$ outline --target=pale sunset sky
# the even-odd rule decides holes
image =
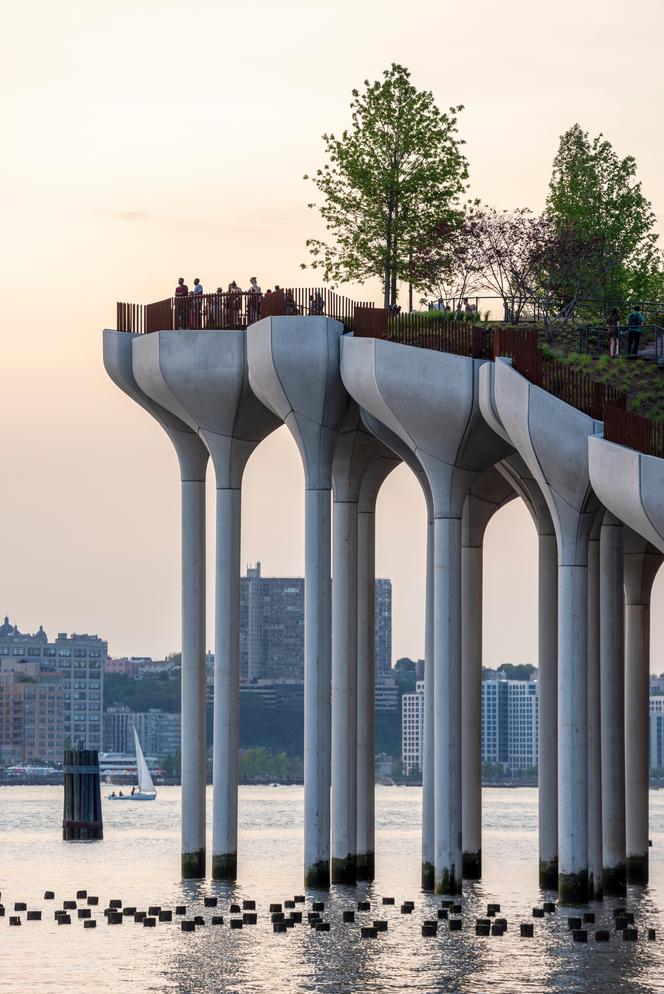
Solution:
[[[179,649],[179,476],[172,446],[156,423],[112,385],[103,368],[101,329],[114,326],[116,299],[145,303],[171,295],[178,276],[200,277],[206,290],[235,279],[244,287],[255,272],[261,285],[305,285],[314,278],[300,272],[306,238],[320,229],[307,205],[314,193],[301,177],[323,163],[322,133],[349,125],[350,91],[397,61],[411,68],[415,85],[432,90],[441,109],[463,103],[460,127],[470,165],[472,194],[499,208],[542,208],[559,135],[576,121],[593,134],[603,131],[621,155],[634,154],[639,176],[660,220],[664,214],[664,131],[661,125],[662,0],[563,0],[546,6],[527,0],[479,0],[464,4],[438,0],[359,0],[184,4],[163,0],[121,0],[113,4],[24,0],[3,9],[0,58],[4,152],[0,161],[3,319],[1,415],[3,460],[0,607],[23,630],[96,632],[108,639],[111,655],[161,655]],[[524,506],[516,501],[494,517],[485,542],[485,665],[536,661],[536,535]],[[303,474],[295,446],[284,427],[262,444],[247,465],[243,497],[242,566],[261,560],[264,575],[303,575]],[[425,510],[417,483],[403,466],[389,478],[378,500],[377,574],[393,580],[393,658],[423,655]],[[664,576],[659,574],[654,593],[652,670],[664,670]],[[213,646],[213,502],[210,498],[208,646]],[[367,299],[380,299],[377,285],[345,289]]]

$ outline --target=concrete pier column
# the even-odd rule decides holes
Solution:
[[[461,726],[461,517],[436,517],[434,521],[434,631],[435,643],[434,666],[434,746],[435,750],[434,843],[435,889],[437,893],[456,893],[461,891],[462,873],[461,837],[462,833]]]
[[[649,797],[649,719],[650,639],[650,601],[652,585],[663,558],[659,550],[632,530],[624,528],[625,637],[625,785],[626,819],[626,870],[628,883],[644,885],[648,883],[649,871]]]
[[[603,893],[602,788],[601,704],[600,647],[600,548],[599,535],[601,520],[600,511],[588,548],[588,636],[587,640],[588,666],[588,709],[587,713],[588,729],[588,890],[590,899],[601,900]]]
[[[555,534],[540,531],[538,541],[538,673],[539,695],[538,768],[538,812],[539,880],[540,887],[547,889],[556,889],[558,872],[557,771],[557,627],[558,620],[557,593],[557,552]]]
[[[304,663],[305,694],[304,709],[304,849],[305,883],[310,886],[327,887],[330,882],[329,856],[330,852],[331,700],[331,611],[330,488],[305,490],[305,630]]]
[[[462,856],[463,878],[481,879],[481,847],[482,757],[481,753],[482,709],[483,557],[483,544],[486,528],[494,513],[517,495],[508,480],[497,468],[493,467],[477,478],[464,501],[462,523],[462,793]]]
[[[601,685],[602,799],[603,889],[606,894],[623,895],[626,891],[625,786],[624,629],[623,524],[607,510],[602,523],[600,541],[600,661]]]
[[[234,880],[237,874],[237,840],[239,737],[239,643],[241,484],[245,465],[258,443],[279,425],[277,417],[254,396],[248,385],[245,332],[208,332],[174,331],[144,335],[135,343],[133,364],[137,380],[145,392],[197,432],[213,459],[216,481],[215,642],[213,774],[213,835],[212,874],[215,879]],[[183,806],[190,806],[183,789]]]
[[[564,904],[584,902],[588,899],[588,791],[587,744],[587,565],[561,564],[558,569],[558,606],[559,618],[558,641],[558,731],[559,751],[558,762],[559,784],[559,895]]]
[[[375,875],[375,603],[375,511],[377,495],[383,482],[400,461],[381,443],[380,455],[376,455],[364,474],[360,488],[358,508],[357,601],[357,746],[356,805],[356,879],[373,880]]]
[[[181,481],[181,522],[182,648],[181,671],[182,721],[181,763],[182,773],[181,810],[181,869],[183,877],[198,878],[205,876],[206,848],[205,789],[206,785],[205,714],[205,482],[208,451],[186,418],[177,414],[153,396],[139,376],[134,347],[149,339],[156,345],[159,336],[145,336],[105,330],[103,341],[104,365],[111,379],[130,397],[154,417],[170,438],[178,457]]]
[[[305,621],[304,876],[306,885],[326,887],[330,882],[331,672],[331,551],[330,547],[332,464],[337,438],[350,402],[339,375],[339,355],[342,324],[324,317],[274,317],[261,320],[246,329],[249,381],[256,396],[285,422],[297,444],[303,463],[305,482]]]
[[[358,568],[357,554],[358,536],[358,505],[356,501],[334,500],[333,507],[333,568],[332,613],[332,812],[331,832],[332,842],[331,875],[332,883],[355,883],[357,875],[356,863],[357,737],[357,623],[358,607],[357,590]]]
[[[482,602],[483,548],[463,545],[462,552],[462,778],[463,783],[462,832],[463,843],[462,866],[463,878],[481,879],[481,754]]]
[[[425,651],[423,732],[421,748],[422,800],[421,866],[421,886],[424,891],[433,891],[435,883],[434,866],[434,665],[434,550],[433,499],[428,479],[416,455],[404,441],[383,423],[363,409],[361,414],[364,425],[388,448],[413,471],[420,484],[426,502],[427,516],[425,601]]]
[[[217,503],[216,528],[215,643],[213,765],[213,856],[212,877],[221,880],[235,880],[237,876],[237,832],[238,810],[237,796],[239,755],[239,668],[241,499],[241,490],[234,488],[218,488],[216,494]]]
[[[205,800],[206,778],[205,693],[206,576],[205,533],[205,486],[204,473],[195,475],[203,475],[203,479],[182,479],[182,645],[181,668],[181,827],[182,852],[181,859],[182,876],[186,878],[200,878],[206,875],[206,805]]]
[[[427,524],[426,559],[425,613],[425,654],[422,753],[422,821],[421,866],[421,886],[424,891],[433,891],[435,886],[434,859],[434,700],[435,685],[434,654],[435,639],[434,632],[434,521],[430,517]]]

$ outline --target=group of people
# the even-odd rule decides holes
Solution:
[[[478,311],[477,305],[470,302],[469,298],[465,297],[455,306],[448,307],[447,303],[442,297],[435,301],[431,305],[431,309],[441,311],[446,311],[450,310],[454,312],[455,319],[460,320],[465,316],[477,315]]]
[[[174,293],[175,325],[178,329],[222,328],[241,328],[258,320],[261,316],[261,303],[276,294],[283,303],[282,314],[295,315],[306,313],[310,315],[323,315],[325,311],[325,299],[319,290],[312,291],[306,304],[297,302],[292,289],[283,289],[278,285],[263,292],[255,276],[251,276],[246,292],[233,279],[225,292],[220,285],[214,293],[205,295],[201,281],[197,276],[193,281],[193,290],[189,289],[184,277],[180,277]],[[266,314],[274,313],[268,304],[265,309]]]
[[[627,318],[627,356],[634,356],[638,354],[641,336],[643,330],[644,316],[640,305],[635,305]],[[618,308],[614,307],[609,313],[607,320],[607,328],[610,339],[610,355],[616,358],[619,354],[620,316]]]

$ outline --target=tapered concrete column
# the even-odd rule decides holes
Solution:
[[[305,883],[310,886],[327,887],[330,881],[329,856],[330,852],[331,700],[331,616],[330,488],[305,490],[305,615],[304,676],[305,680],[304,735],[304,775],[305,783],[304,814],[305,824],[304,847]]]
[[[627,883],[647,885],[649,873],[648,813],[649,767],[649,719],[650,637],[650,601],[652,585],[663,558],[659,550],[633,531],[625,527],[624,544],[625,629],[625,790],[626,812],[626,861]]]
[[[433,891],[435,886],[434,857],[434,712],[434,693],[435,685],[434,652],[435,641],[434,626],[434,614],[435,610],[434,595],[435,574],[434,569],[434,525],[433,518],[429,518],[427,525],[426,558],[425,617],[425,649],[423,734],[422,739],[422,832],[421,859],[421,888],[426,891]]]
[[[557,591],[557,552],[555,534],[540,530],[538,540],[538,674],[539,696],[538,765],[538,814],[539,878],[540,888],[557,889],[558,857],[557,792],[558,788],[557,759]]]
[[[625,791],[624,627],[623,526],[610,512],[606,512],[601,528],[600,547],[600,620],[602,791],[603,888],[606,894],[624,894],[626,890]]]
[[[181,785],[182,875],[186,878],[204,878],[206,867],[206,814],[205,795],[206,773],[205,722],[205,588],[205,484],[204,480],[182,480],[182,646],[181,669]]]
[[[235,880],[237,876],[237,835],[238,813],[237,793],[239,760],[239,672],[240,595],[241,490],[234,488],[218,488],[217,495],[215,615],[216,619],[213,761],[213,879]]]
[[[493,370],[492,382],[486,377],[487,415],[497,417],[544,494],[556,531],[558,551],[558,785],[559,895],[563,903],[581,903],[588,899],[588,769],[587,714],[588,544],[598,502],[590,487],[588,467],[588,437],[601,430],[601,424],[528,381],[513,370],[509,360],[498,359]]]
[[[410,467],[421,486],[427,508],[426,571],[425,592],[425,651],[423,731],[421,748],[422,800],[421,883],[423,891],[433,891],[435,883],[434,864],[434,639],[434,547],[433,500],[427,476],[413,451],[404,441],[381,422],[363,410],[362,418],[368,429]]]
[[[358,879],[374,880],[375,870],[375,509],[377,496],[382,483],[400,461],[385,446],[380,445],[380,455],[376,455],[364,474],[360,488],[358,508],[357,605],[357,693],[356,874]]]
[[[462,813],[462,837],[463,841],[462,872],[464,878],[481,879],[481,722],[482,644],[482,599],[483,553],[482,547],[464,546],[462,552],[462,769],[463,792]]]
[[[588,899],[587,697],[587,565],[562,565],[558,568],[558,609],[559,613],[558,652],[559,683],[558,687],[559,793],[559,889],[561,900],[571,903],[582,902]]]
[[[480,361],[404,346],[389,342],[349,337],[343,342],[341,367],[344,383],[355,400],[402,439],[412,450],[426,473],[434,500],[434,674],[435,749],[434,846],[435,888],[440,892],[457,893],[461,887],[461,521],[463,500],[475,477],[507,453],[508,448],[480,418],[477,395]]]
[[[357,578],[358,502],[335,500],[333,506],[333,576],[332,613],[332,842],[331,877],[332,883],[354,883],[356,879],[356,829],[357,675]]]
[[[493,466],[475,481],[464,502],[462,524],[462,804],[462,861],[464,878],[477,879],[481,878],[481,797],[482,760],[481,749],[482,709],[482,627],[483,605],[483,544],[486,527],[495,512],[515,497],[515,491],[503,474]]]
[[[603,894],[602,795],[601,702],[600,649],[600,564],[599,533],[601,522],[600,511],[588,548],[588,636],[587,643],[588,665],[588,856],[588,897],[600,900]]]
[[[205,839],[205,787],[206,783],[205,754],[205,480],[208,452],[188,423],[154,400],[152,396],[143,390],[135,375],[133,363],[133,342],[144,337],[106,330],[104,334],[104,364],[109,375],[120,388],[152,415],[166,432],[174,445],[180,467],[181,485],[182,654],[181,659],[182,734],[181,747],[181,872],[185,878],[199,878],[205,875],[206,850]]]
[[[496,468],[506,477],[528,508],[538,533],[538,707],[539,721],[538,744],[538,814],[539,882],[542,889],[558,889],[558,846],[557,687],[558,683],[557,660],[557,637],[558,621],[557,598],[557,542],[552,518],[542,490],[523,459],[516,453],[498,463]],[[484,416],[488,416],[495,431],[505,431],[493,408],[493,375],[480,374],[480,404]]]
[[[263,319],[247,329],[247,353],[250,384],[257,397],[286,423],[298,446],[303,463],[305,479],[305,646],[304,867],[305,884],[312,886],[329,887],[330,878],[331,618],[330,546],[332,463],[338,433],[347,411],[349,399],[339,376],[339,343],[343,329],[339,323],[323,317],[277,317]]]
[[[333,883],[354,883],[357,878],[357,782],[358,770],[357,739],[359,728],[357,708],[358,600],[358,523],[360,499],[363,491],[363,509],[373,512],[380,483],[396,463],[393,457],[383,458],[384,446],[363,426],[357,404],[351,403],[337,439],[333,464],[333,576],[332,599],[332,848],[331,874]],[[365,598],[369,590],[365,588],[363,592],[363,611],[367,609]],[[367,676],[363,671],[362,684],[366,690]],[[363,565],[366,566],[366,548],[363,552]],[[374,580],[372,572],[370,584],[373,592]],[[369,703],[362,697],[363,709]],[[373,713],[370,720],[373,739]],[[366,655],[362,665],[369,665]],[[370,581],[363,575],[363,583]],[[373,795],[373,780],[370,789]]]
[[[197,431],[211,455],[214,464],[217,490],[216,507],[214,725],[213,756],[213,839],[212,874],[215,879],[234,880],[237,875],[237,840],[239,740],[239,622],[240,574],[241,485],[245,464],[259,442],[278,426],[279,421],[252,393],[248,385],[245,332],[160,332],[143,336],[134,345],[133,366],[138,383],[149,396]],[[200,705],[204,712],[204,669]]]

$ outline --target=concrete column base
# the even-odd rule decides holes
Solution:
[[[602,883],[603,891],[606,896],[624,896],[626,893],[627,877],[626,864],[622,863],[612,867],[604,867],[602,874]]]
[[[589,895],[588,880],[588,873],[586,869],[575,873],[559,873],[558,882],[559,902],[562,904],[578,904],[587,903]]]
[[[332,857],[331,862],[331,882],[334,884],[344,884],[355,885],[357,878],[357,867],[356,856],[350,853],[346,858]]]
[[[632,855],[627,857],[626,864],[626,878],[628,884],[647,885],[649,878],[649,853],[641,855]]]
[[[481,850],[474,852],[466,852],[462,853],[462,874],[464,879],[481,879],[482,874],[481,869],[482,863]]]
[[[181,872],[183,879],[200,879],[205,878],[206,872],[206,857],[205,848],[196,852],[186,853],[181,853]]]
[[[358,853],[356,857],[356,875],[358,880],[373,880],[375,877],[375,855],[373,851],[363,853]]]
[[[558,886],[558,859],[551,860],[540,860],[539,865],[539,884],[540,888],[548,890],[557,890]]]
[[[602,901],[604,896],[603,885],[602,872],[595,873],[589,868],[588,875],[588,900]]]
[[[330,869],[328,860],[322,860],[305,868],[304,881],[306,886],[316,888],[322,888],[327,889],[330,885]]]
[[[427,862],[423,862],[421,866],[421,882],[422,890],[430,892],[434,892],[435,880],[435,875],[434,864]]]
[[[229,853],[227,854],[215,854],[212,858],[212,876],[213,880],[234,881],[237,879],[237,853]]]
[[[456,874],[454,866],[443,869],[439,880],[436,884],[435,889],[435,894],[457,894],[462,892],[462,880]]]

